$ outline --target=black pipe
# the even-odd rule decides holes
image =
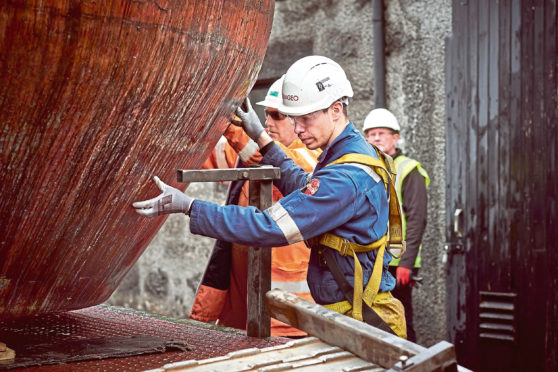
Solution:
[[[385,59],[384,25],[384,17],[383,0],[373,0],[373,39],[374,47],[373,45],[374,67],[374,108],[385,108]]]

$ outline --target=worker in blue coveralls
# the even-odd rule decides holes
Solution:
[[[263,158],[261,163],[279,167],[281,171],[281,178],[273,182],[285,197],[266,210],[234,205],[223,206],[193,198],[154,177],[162,194],[152,199],[132,203],[138,214],[149,217],[173,213],[184,213],[190,216],[190,229],[192,233],[250,246],[275,247],[306,240],[311,249],[307,279],[312,296],[317,303],[405,338],[406,332],[403,305],[389,293],[397,284],[387,268],[392,257],[388,249],[392,232],[392,216],[400,212],[390,173],[393,163],[389,157],[369,145],[348,118],[347,109],[348,99],[354,95],[351,85],[340,65],[328,58],[320,56],[309,56],[296,61],[286,72],[283,83],[283,101],[278,110],[289,117],[299,138],[310,149],[321,148],[323,152],[313,173],[308,173],[294,163],[274,142],[265,130],[247,98],[245,111],[239,107],[235,113],[242,119],[244,131],[258,144]]]

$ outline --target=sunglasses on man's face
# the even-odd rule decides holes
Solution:
[[[264,110],[264,113],[266,118],[270,117],[274,120],[278,120],[276,121],[282,120],[286,118],[286,116],[277,111],[274,111]]]

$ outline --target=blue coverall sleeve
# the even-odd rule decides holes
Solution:
[[[261,211],[253,207],[241,207],[232,205],[222,206],[212,203],[196,200],[193,205],[190,217],[190,228],[193,233],[245,245],[270,247],[286,245],[314,237],[329,231],[337,231],[343,236],[360,244],[369,244],[371,235],[375,240],[386,232],[374,232],[374,221],[367,220],[365,225],[346,223],[352,218],[359,215],[358,209],[372,216],[375,207],[366,201],[370,192],[374,192],[375,188],[361,194],[357,192],[357,187],[353,179],[340,171],[327,168],[315,173],[315,179],[322,181],[314,193],[296,190],[265,211]]]
[[[281,178],[277,180],[274,180],[274,184],[283,195],[287,195],[297,189],[304,187],[310,174],[297,164],[283,152],[278,145],[274,144],[272,146],[262,158],[261,163],[274,166],[280,168],[281,174]]]
[[[314,194],[304,189],[298,189],[281,200],[280,204],[269,208],[272,217],[283,231],[290,242],[294,242],[293,236],[297,233],[291,230],[296,226],[300,235],[305,239],[309,239],[343,226],[355,214],[356,188],[351,179],[341,172],[328,169],[323,169],[312,177],[320,184]],[[288,219],[293,221],[292,228],[289,227]],[[287,214],[283,217],[281,213]]]
[[[194,200],[190,214],[190,229],[192,233],[201,235],[225,241],[249,246],[272,247],[288,245],[289,244],[275,222],[269,216],[269,214],[251,206],[247,207],[243,207],[235,205],[230,205],[220,206],[214,203],[198,200]]]

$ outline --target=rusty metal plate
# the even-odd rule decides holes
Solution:
[[[273,17],[274,0],[150,0],[140,1],[118,0],[79,1],[67,0],[0,1],[0,185],[2,192],[0,202],[0,320],[18,318],[36,314],[84,308],[107,300],[165,220],[143,218],[134,213],[131,203],[159,192],[151,179],[154,174],[173,186],[185,188],[176,182],[176,169],[200,168],[224,130],[235,106],[240,103],[254,83],[264,58]]]
[[[0,370],[7,369],[56,364],[64,364],[82,361],[116,358],[155,353],[163,353],[169,350],[191,350],[185,342],[148,335],[134,335],[132,336],[102,337],[79,339],[71,339],[59,341],[51,341],[43,343],[33,343],[28,341],[24,344],[18,346],[17,361],[15,357],[11,362],[0,362]]]

